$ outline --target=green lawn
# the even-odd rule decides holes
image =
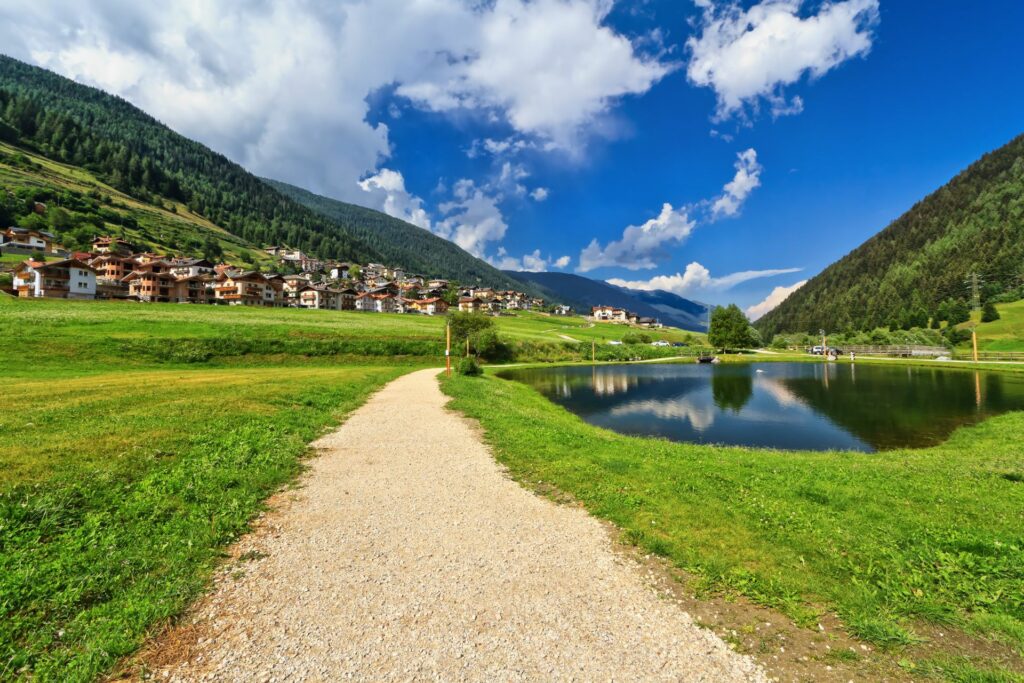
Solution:
[[[1024,413],[1009,414],[958,432],[940,447],[878,454],[784,452],[674,444],[667,441],[627,437],[592,427],[524,385],[488,376],[480,379],[452,378],[443,387],[454,399],[453,407],[480,421],[500,460],[527,486],[552,485],[581,501],[594,514],[615,523],[632,543],[664,557],[698,578],[697,589],[741,595],[782,611],[798,622],[813,627],[823,609],[837,612],[852,635],[881,647],[899,650],[931,632],[929,627],[978,635],[1004,647],[1005,661],[989,661],[991,652],[968,657],[955,667],[968,680],[1019,680],[1024,650],[1024,474]],[[987,678],[977,671],[999,663],[1018,672],[1008,678]]]
[[[338,422],[372,391],[411,368],[443,365],[444,318],[280,309],[16,299],[0,295],[0,351],[4,388],[0,402],[0,678],[85,681],[100,676],[142,643],[148,633],[187,606],[203,589],[226,544],[242,533],[267,496],[298,473],[308,442]],[[523,352],[557,349],[559,357],[590,355],[590,339],[604,345],[629,330],[614,325],[590,326],[582,319],[525,314],[497,319],[499,334]],[[653,333],[655,337],[682,341],[687,335],[673,330]]]
[[[980,350],[987,351],[1009,351],[1024,352],[1024,300],[1015,302],[995,305],[1001,316],[999,320],[988,323],[979,323],[977,329]]]

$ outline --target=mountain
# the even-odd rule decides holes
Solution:
[[[583,314],[593,306],[606,305],[624,308],[644,317],[656,317],[664,324],[686,330],[702,332],[706,330],[707,306],[663,290],[645,291],[630,289],[568,273],[550,272],[519,272],[505,271],[508,275],[524,283],[529,283],[540,289],[546,299],[564,302]]]
[[[982,296],[988,297],[1015,289],[1024,279],[1024,134],[996,151],[990,152],[912,208],[871,239],[809,281],[756,324],[766,337],[781,332],[845,331],[927,324],[929,318],[948,321],[947,312],[969,300],[971,292],[966,282],[977,272],[983,285]]]
[[[82,168],[104,184],[139,201],[162,207],[179,205],[193,215],[253,245],[285,244],[325,258],[335,258],[365,262],[383,260],[382,255],[347,229],[288,198],[225,157],[177,133],[124,100],[49,72],[0,55],[0,141],[70,166]]]
[[[430,277],[443,277],[464,283],[482,283],[500,289],[523,288],[522,283],[465,251],[455,244],[424,229],[377,211],[321,196],[283,182],[268,179],[264,181],[285,196],[327,218],[379,252],[386,263],[400,264],[410,271]],[[541,295],[535,289],[530,294]]]

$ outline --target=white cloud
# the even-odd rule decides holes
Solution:
[[[668,257],[668,247],[679,245],[688,238],[698,224],[698,220],[691,215],[695,212],[701,214],[704,221],[736,216],[743,203],[754,189],[760,186],[760,177],[763,167],[758,163],[756,150],[750,148],[738,154],[733,178],[723,188],[723,192],[719,197],[676,209],[669,203],[665,203],[659,216],[639,226],[630,226],[625,229],[620,240],[611,242],[603,247],[596,238],[580,253],[578,272],[586,272],[602,267],[620,267],[632,270],[656,268],[658,261]],[[710,217],[705,213],[710,204]]]
[[[578,271],[587,272],[596,268],[608,266],[618,266],[631,270],[635,270],[655,267],[658,259],[667,256],[666,246],[679,244],[689,236],[697,224],[689,215],[686,207],[675,210],[670,203],[665,203],[660,214],[656,217],[639,226],[630,226],[625,229],[620,240],[611,242],[602,248],[596,238],[581,252]]]
[[[567,267],[571,260],[569,256],[563,256],[559,258],[543,257],[539,249],[524,255],[520,258],[510,256],[504,248],[498,248],[498,257],[491,260],[492,265],[503,270],[531,272],[543,272],[553,269],[563,269]]]
[[[760,177],[763,167],[758,163],[756,151],[752,148],[738,154],[738,158],[735,164],[736,173],[733,179],[724,186],[722,195],[715,200],[712,205],[712,218],[733,217],[738,213],[743,203],[753,190],[760,186]]]
[[[550,195],[549,189],[544,187],[537,187],[530,193],[530,197],[537,202],[543,202],[547,200]]]
[[[401,84],[396,92],[434,111],[448,111],[460,108],[493,108],[503,111],[508,122],[519,132],[538,136],[566,149],[576,147],[581,130],[606,111],[615,99],[628,95],[644,93],[673,67],[637,54],[630,40],[602,24],[613,4],[607,0],[496,0],[487,12],[482,11],[464,50],[436,53],[428,69]]]
[[[743,116],[747,107],[757,112],[763,99],[767,102],[775,116],[797,113],[804,107],[799,97],[787,99],[783,89],[808,75],[816,79],[849,59],[867,54],[872,47],[873,30],[879,19],[879,0],[848,0],[822,3],[815,13],[801,17],[804,0],[765,0],[745,10],[738,2],[719,2],[700,0],[697,4],[704,9],[699,25],[700,33],[687,40],[689,55],[687,76],[694,85],[713,88],[717,96],[716,119],[723,120],[738,113]]]
[[[0,3],[0,44],[5,52],[122,96],[188,136],[200,140],[257,173],[285,180],[334,197],[365,203],[370,196],[357,183],[377,173],[391,153],[388,126],[368,122],[368,96],[393,89],[415,105],[437,111],[470,110],[510,126],[523,145],[539,140],[541,147],[579,145],[622,96],[644,93],[672,67],[638,53],[630,39],[604,24],[611,3],[606,0],[373,0],[284,0],[250,3],[223,3],[170,0],[165,3],[131,3],[124,0],[49,0],[45,2],[16,0]],[[390,108],[392,125],[400,125],[399,108]],[[373,193],[384,202],[388,194]]]
[[[803,280],[790,286],[779,286],[773,289],[769,295],[762,301],[747,308],[746,313],[750,320],[755,321],[763,316],[778,306],[791,294],[806,284],[807,280]]]
[[[713,277],[708,269],[698,262],[693,262],[688,265],[683,273],[656,276],[647,280],[629,281],[622,279],[608,279],[609,284],[642,290],[664,290],[683,296],[692,296],[696,294],[726,291],[744,282],[752,280],[799,272],[801,268],[794,268],[742,271],[719,277]]]
[[[408,222],[419,227],[430,230],[432,226],[430,218],[427,212],[423,207],[422,199],[407,192],[403,176],[400,172],[388,169],[382,169],[376,174],[358,183],[362,190],[376,197],[375,204],[380,206],[384,212],[391,216]]]
[[[436,233],[454,242],[474,256],[484,258],[487,243],[502,240],[507,230],[507,224],[498,205],[501,198],[478,186],[471,179],[462,179],[455,183],[453,190],[454,199],[441,204],[439,209],[446,217],[435,224]]]

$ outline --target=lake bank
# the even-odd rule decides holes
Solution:
[[[995,664],[1021,675],[1024,640],[1024,558],[1019,530],[1024,527],[1024,458],[1016,444],[1024,438],[1024,413],[1011,413],[954,433],[945,444],[931,449],[890,451],[884,459],[857,453],[822,453],[700,446],[623,436],[589,425],[525,386],[491,377],[478,379],[454,378],[443,384],[456,409],[480,421],[500,460],[520,483],[540,491],[558,489],[622,530],[625,539],[690,574],[694,589],[720,595],[737,595],[779,611],[811,628],[822,615],[835,613],[846,631],[874,648],[888,649],[917,668],[986,669]],[[938,631],[962,635],[939,640]]]

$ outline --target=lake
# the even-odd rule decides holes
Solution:
[[[955,429],[1011,410],[1024,410],[1024,375],[898,365],[817,363],[687,364],[644,364],[617,366],[581,366],[515,369],[499,373],[502,378],[523,382],[591,424],[625,434],[669,439],[673,441],[785,449],[879,451],[907,447],[926,447],[944,442]]]

